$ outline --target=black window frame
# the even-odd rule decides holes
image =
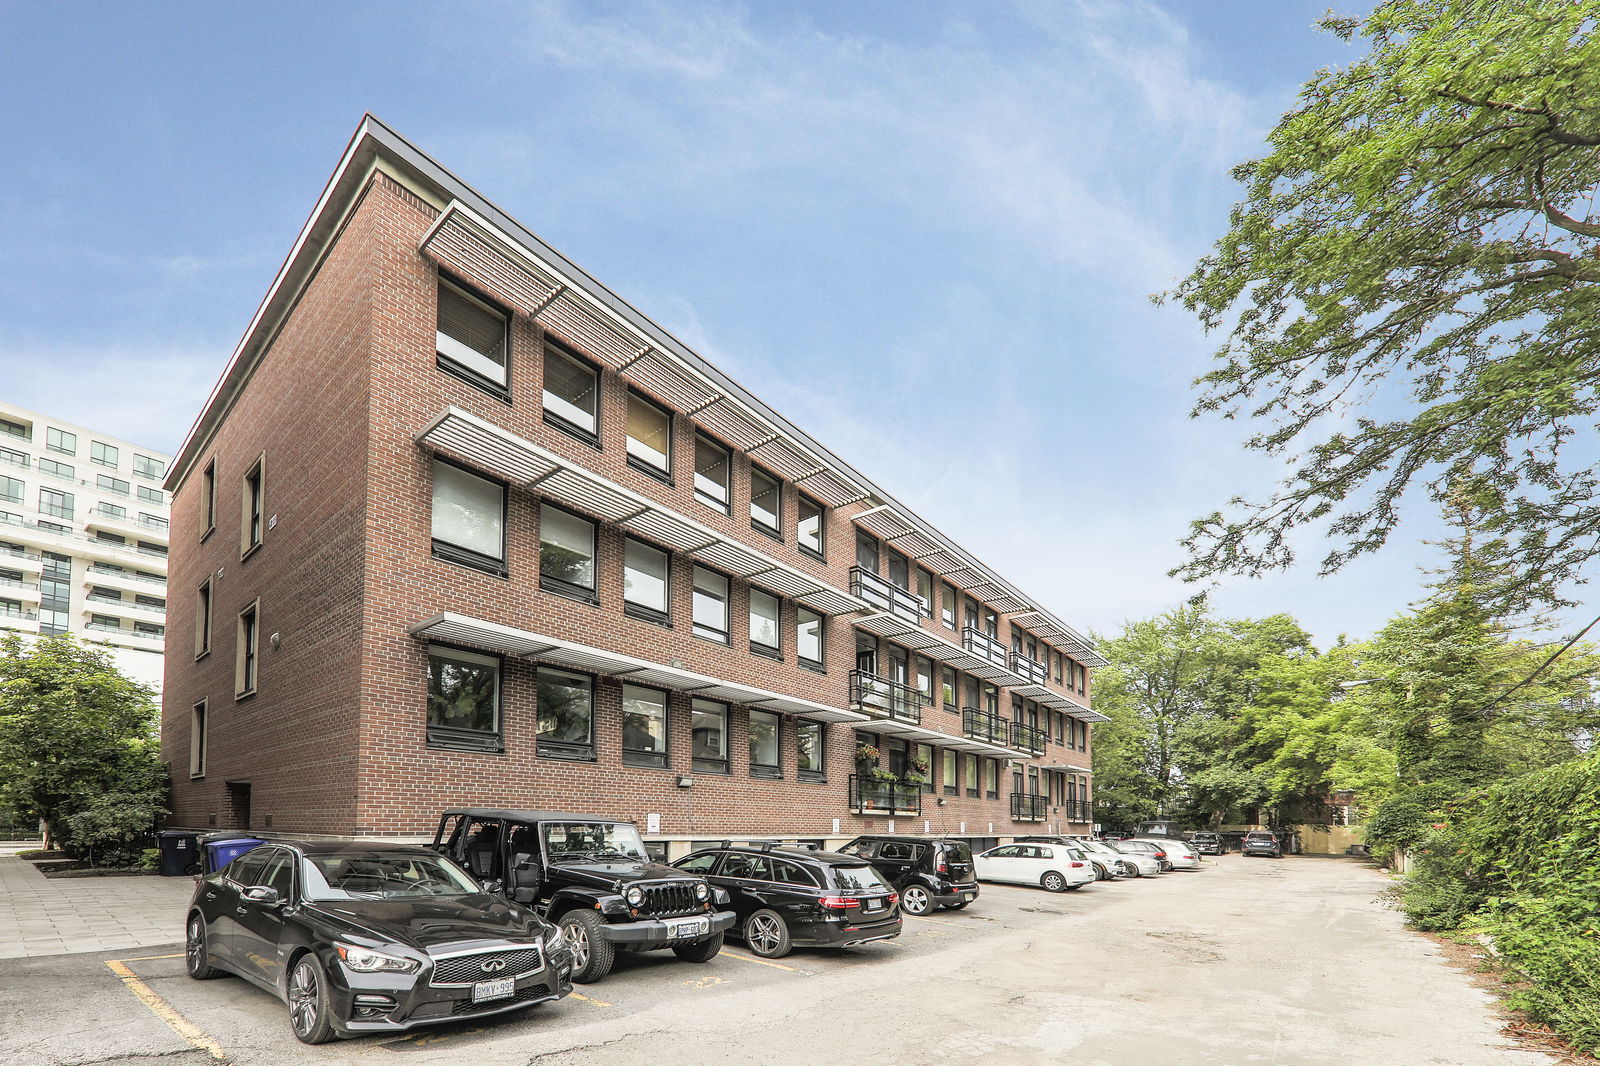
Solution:
[[[264,544],[265,522],[265,454],[263,451],[241,477],[241,539],[240,556],[241,560],[251,556]]]
[[[593,674],[561,668],[541,665],[534,670],[535,696],[535,749],[537,757],[563,761],[584,762],[596,762],[595,725],[595,713],[596,680]],[[540,735],[540,727],[544,719],[545,704],[542,698],[545,675],[559,675],[569,678],[581,679],[585,684],[588,695],[587,741],[551,740]]]
[[[691,719],[691,752],[692,768],[694,772],[727,775],[731,773],[729,736],[730,708],[726,702],[692,696],[690,709]],[[720,759],[696,754],[696,746],[693,739],[696,735],[694,720],[696,714],[714,714],[719,715],[721,722],[720,730],[722,753]],[[701,703],[717,710],[702,709]]]
[[[506,482],[441,456],[433,456],[433,464],[449,466],[478,479],[499,487],[501,496],[500,541],[500,556],[496,558],[432,535],[431,520],[434,501],[430,468],[430,533],[432,557],[453,564],[463,566],[500,578],[507,578],[509,574],[507,554],[510,485]]]
[[[758,586],[750,585],[748,589],[748,607],[747,614],[751,623],[749,630],[749,639],[750,649],[753,653],[782,661],[783,655],[782,635],[783,627],[783,598],[777,594]],[[758,641],[755,634],[754,620],[755,616],[754,606],[757,595],[768,597],[773,601],[774,608],[773,623],[776,644],[769,645]]]
[[[725,515],[732,516],[733,449],[712,436],[703,429],[697,427],[694,434],[695,453],[692,490],[694,498],[699,502]],[[720,451],[726,462],[726,481],[723,486],[726,497],[720,501],[700,488],[700,473],[699,450],[702,442]]]
[[[781,714],[750,707],[747,711],[747,744],[749,751],[748,774],[753,778],[776,780],[783,780],[782,763],[783,759],[782,742],[783,735]],[[755,739],[755,720],[757,715],[765,716],[771,723],[771,734],[776,757],[774,762],[756,762]]]
[[[673,584],[672,578],[673,556],[670,551],[646,540],[629,535],[624,537],[623,554],[623,614],[645,621],[671,628],[672,624]],[[659,553],[662,557],[665,565],[664,597],[665,611],[628,599],[627,578],[629,567],[629,551],[635,545],[647,551]]]
[[[547,499],[541,499],[538,506],[539,514],[539,587],[543,591],[595,606],[599,606],[599,580],[600,522]],[[558,512],[587,525],[590,531],[590,577],[592,585],[588,587],[545,572],[547,551],[545,537],[546,526],[545,513],[547,509]]]
[[[657,466],[646,459],[634,454],[631,444],[635,439],[629,431],[629,411],[625,410],[623,418],[626,459],[628,465],[670,485],[675,484],[673,469],[675,454],[675,414],[671,409],[657,402],[630,386],[626,391],[626,403],[630,406],[637,401],[665,416],[667,429],[667,444],[664,467]]]
[[[553,336],[546,335],[542,349],[540,402],[543,423],[599,449],[601,445],[603,407],[601,396],[604,380],[603,370],[596,362],[580,354],[575,348]],[[589,371],[594,378],[594,429],[589,429],[550,409],[545,399],[548,394],[548,360],[552,352]]]
[[[428,682],[425,700],[425,748],[495,754],[504,752],[504,715],[505,661],[502,655],[435,642],[428,645]],[[494,728],[488,730],[435,723],[432,688],[435,659],[449,660],[460,666],[479,668],[492,668],[494,672],[493,713]]]
[[[828,509],[823,503],[802,491],[797,491],[797,547],[800,552],[819,561],[826,561],[827,540],[826,535],[826,521]],[[813,547],[802,539],[801,531],[804,525],[807,505],[815,509],[817,546]]]
[[[671,741],[671,708],[670,693],[666,690],[624,681],[621,687],[622,764],[626,766],[641,768],[665,769],[670,767]],[[662,746],[659,751],[630,746],[627,722],[628,689],[635,689],[659,695],[661,708]]]
[[[439,288],[451,288],[470,302],[478,303],[501,318],[503,330],[503,348],[505,353],[504,382],[499,381],[439,350],[436,340],[436,368],[452,377],[489,394],[509,405],[512,401],[511,386],[511,326],[514,316],[511,310],[450,273],[440,269],[437,279]],[[438,289],[436,289],[435,321],[436,335],[444,331],[438,330]]]
[[[797,718],[794,743],[796,754],[797,780],[804,783],[826,783],[826,744],[827,738],[826,723]],[[800,766],[800,755],[802,748],[800,742],[800,733],[806,730],[816,730],[816,768],[805,768]]]
[[[199,539],[203,543],[216,529],[216,505],[217,501],[216,484],[217,473],[215,456],[206,465],[202,473],[201,492],[202,490],[204,517],[204,527]]]
[[[772,472],[752,463],[750,467],[750,482],[749,505],[751,529],[777,540],[783,540],[784,481]],[[776,523],[770,526],[756,517],[757,478],[766,479],[772,486],[771,490],[776,496],[776,502],[772,512]]]
[[[820,673],[827,673],[826,658],[827,614],[801,605],[797,605],[795,619],[797,662],[803,668]],[[814,616],[817,621],[817,650],[820,658],[814,659],[807,658],[803,653],[802,631],[806,614]]]
[[[727,575],[715,569],[696,563],[691,574],[691,632],[695,637],[731,646],[731,609],[732,579]],[[723,581],[723,593],[721,599],[723,610],[723,630],[718,631],[702,624],[693,608],[701,591],[697,578],[702,571]]]

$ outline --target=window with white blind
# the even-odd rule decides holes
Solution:
[[[750,641],[752,650],[769,655],[779,655],[781,647],[780,628],[781,603],[778,597],[761,589],[752,587],[750,591],[749,617],[750,623]]]
[[[694,493],[697,499],[725,513],[730,513],[729,490],[731,471],[731,455],[728,449],[710,438],[697,433],[695,439],[695,460]]]
[[[629,463],[657,476],[669,476],[671,471],[671,414],[638,394],[629,392],[626,423],[626,447]]]
[[[695,635],[726,643],[729,639],[728,605],[729,583],[727,576],[698,566],[693,571],[693,594],[692,627]]]
[[[592,442],[599,440],[598,413],[599,375],[596,369],[548,342],[545,348],[543,398],[546,421],[559,428],[575,432]]]
[[[433,491],[432,524],[433,553],[436,557],[503,576],[507,573],[504,556],[505,485],[441,460],[433,462]]]
[[[436,331],[436,349],[446,369],[462,369],[502,389],[508,385],[507,318],[504,313],[482,300],[447,282],[439,283]]]
[[[540,508],[540,565],[541,585],[545,590],[597,603],[595,570],[596,526],[594,522],[545,502]]]
[[[664,624],[670,622],[670,558],[667,552],[628,537],[625,542],[623,595],[625,613],[651,621]]]

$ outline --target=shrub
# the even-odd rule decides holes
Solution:
[[[158,795],[150,792],[111,792],[87,800],[63,819],[63,841],[70,853],[87,859],[91,865],[136,866],[142,861],[142,853],[149,848],[157,820],[169,812],[158,803]]]

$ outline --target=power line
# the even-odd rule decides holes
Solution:
[[[1495,707],[1502,703],[1513,694],[1536,679],[1563,654],[1572,647],[1595,626],[1600,623],[1600,616],[1597,616],[1577,634],[1551,655],[1524,679],[1504,692],[1492,702],[1481,709],[1479,714],[1486,717]]]

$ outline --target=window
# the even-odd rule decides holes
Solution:
[[[671,414],[630,390],[628,397],[626,424],[626,448],[629,463],[655,475],[671,476]]]
[[[24,468],[29,467],[29,457],[27,453],[12,448],[0,447],[0,462]]]
[[[0,475],[0,500],[19,504],[23,502],[24,494],[24,482],[18,479]]]
[[[930,794],[935,791],[933,782],[934,750],[931,745],[918,743],[913,746],[913,760],[916,765],[911,768],[911,774],[922,779],[918,782],[922,793]],[[921,769],[915,767],[920,765]]]
[[[0,418],[0,433],[24,440],[32,440],[31,426],[5,418]]]
[[[728,600],[728,579],[723,575],[696,565],[693,574],[693,591],[692,628],[695,635],[727,643],[729,639]]]
[[[773,655],[780,655],[780,602],[779,597],[753,586],[750,590],[750,639],[752,650]]]
[[[593,732],[593,681],[587,676],[545,668],[537,670],[537,754],[544,757],[591,761],[594,757]]]
[[[165,476],[167,465],[165,461],[135,453],[133,461],[133,471],[135,475],[153,480],[159,480]]]
[[[46,446],[48,450],[70,455],[76,455],[77,441],[74,433],[51,427],[47,429]]]
[[[137,496],[141,501],[158,505],[165,504],[165,496],[162,490],[152,488],[141,485],[137,487]]]
[[[507,574],[504,558],[504,529],[506,490],[503,484],[471,473],[453,464],[437,459],[433,463],[432,516],[432,553],[436,558],[476,568],[500,576]]]
[[[659,690],[624,683],[622,690],[623,746],[623,762],[627,765],[662,768],[667,766],[668,723],[667,694]]]
[[[100,542],[109,544],[124,545],[127,543],[126,537],[121,535],[102,531],[97,531],[95,535],[95,539]]]
[[[257,690],[259,619],[259,600],[253,602],[238,614],[236,634],[236,668],[235,687],[236,699],[253,694]]]
[[[751,709],[749,715],[750,776],[774,779],[782,778],[779,736],[780,718],[776,713]]]
[[[625,541],[623,598],[625,613],[650,621],[665,624],[670,622],[670,560],[669,553],[628,537]]]
[[[856,540],[856,564],[863,569],[874,574],[878,573],[880,557],[879,545],[877,540],[864,532],[858,530]]]
[[[751,502],[750,507],[752,528],[776,536],[781,536],[781,482],[759,468],[751,467]]]
[[[145,527],[162,531],[166,531],[169,527],[168,520],[160,516],[150,514],[144,512],[140,512],[139,517],[139,523]]]
[[[825,782],[824,763],[824,727],[822,723],[805,721],[799,721],[796,727],[796,746],[798,779],[804,782]]]
[[[168,555],[168,548],[164,545],[140,540],[136,542],[138,552],[145,554],[155,555],[164,557]]]
[[[728,773],[727,729],[727,706],[712,701],[696,698],[692,700],[692,731],[693,769],[698,772]]]
[[[967,797],[976,798],[980,796],[979,779],[979,756],[969,754],[964,757],[964,773],[966,784],[965,792]]]
[[[955,709],[958,703],[957,696],[958,689],[957,672],[951,667],[941,667],[941,679],[942,701],[946,708]]]
[[[212,610],[212,582],[209,577],[197,590],[195,628],[195,646],[194,653],[196,660],[210,653],[211,646]]]
[[[934,587],[932,574],[927,571],[919,568],[916,572],[916,594],[921,601],[923,617],[933,618],[933,603]]]
[[[41,513],[55,517],[71,519],[74,515],[74,496],[70,493],[56,490],[41,488],[39,494],[39,503],[38,508]]]
[[[958,593],[954,586],[945,582],[942,587],[941,621],[944,626],[954,631],[957,627],[957,617]]]
[[[264,481],[264,452],[243,476],[241,503],[241,557],[249,554],[261,545],[263,533]]]
[[[192,706],[191,716],[190,759],[189,774],[190,778],[200,778],[205,776],[207,737],[207,702],[202,700]]]
[[[561,349],[551,342],[545,344],[543,401],[545,420],[556,427],[573,432],[592,443],[598,443],[598,419],[599,375],[597,370]]]
[[[730,513],[729,492],[731,465],[731,454],[728,449],[701,433],[695,433],[695,460],[694,495],[700,501],[725,513]]]
[[[892,549],[886,551],[887,561],[888,578],[893,585],[905,591],[911,591],[909,562],[906,556]]]
[[[202,485],[204,521],[204,527],[202,533],[202,540],[215,528],[216,510],[216,466],[214,459],[206,465],[203,474]]]
[[[546,503],[540,506],[540,582],[544,590],[598,604],[595,575],[596,523]]]
[[[503,745],[500,733],[501,681],[501,662],[497,657],[440,646],[430,646],[427,696],[427,746],[480,751],[503,751]]]
[[[824,506],[803,494],[798,494],[798,516],[797,531],[798,547],[803,551],[821,560],[824,556]]]
[[[117,467],[119,460],[119,448],[97,441],[91,441],[91,461],[96,464],[109,467]]]
[[[99,614],[90,614],[90,627],[102,630],[121,630],[121,620],[114,616]]]
[[[798,659],[801,665],[819,671],[824,671],[823,620],[822,615],[808,608],[798,606],[796,618]]]
[[[957,753],[950,749],[943,750],[941,783],[943,794],[947,796],[955,796],[959,794],[959,786],[957,778]]]
[[[479,377],[502,390],[508,385],[507,334],[507,316],[498,309],[442,280],[439,285],[436,324],[436,350],[441,359],[439,366],[450,371],[464,370],[470,373],[469,382]]]
[[[916,656],[915,661],[915,687],[931,702],[933,694],[933,665],[931,660],[923,656]]]
[[[46,474],[66,479],[76,479],[75,467],[71,464],[61,462],[52,459],[41,457],[37,465],[40,472]]]
[[[987,799],[998,799],[999,793],[999,776],[1000,764],[998,760],[989,759],[985,761],[985,791]]]

